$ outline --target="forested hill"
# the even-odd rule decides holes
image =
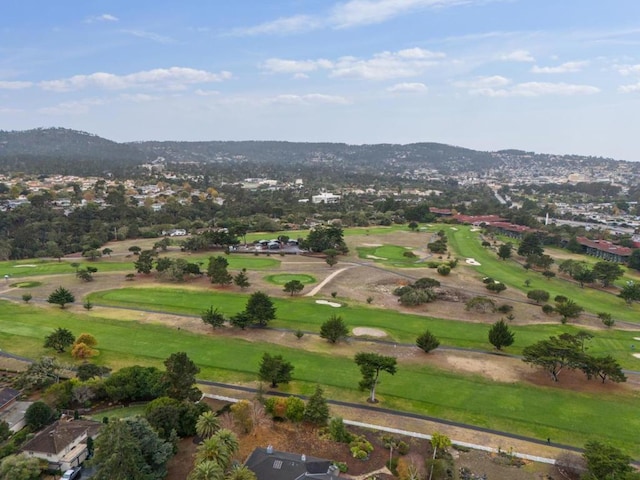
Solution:
[[[259,164],[267,169],[298,165],[306,169],[315,166],[328,167],[331,171],[358,174],[400,175],[404,172],[435,171],[445,175],[466,172],[486,172],[492,169],[512,172],[522,168],[546,170],[551,166],[580,172],[587,166],[605,165],[614,160],[592,157],[540,154],[518,150],[504,150],[496,152],[485,152],[436,143],[350,145],[342,143],[310,143],[275,141],[209,141],[193,142],[157,141],[118,143],[88,133],[59,128],[12,131],[0,131],[0,172],[15,171],[38,173],[71,173],[83,175],[100,175],[108,172],[124,176],[138,165],[161,157],[168,162],[236,165],[239,170],[252,170]]]
[[[132,146],[111,141],[89,133],[61,128],[48,128],[23,131],[0,131],[0,170],[44,173],[77,174],[93,175],[111,172],[121,174],[129,167],[147,161],[146,153]]]

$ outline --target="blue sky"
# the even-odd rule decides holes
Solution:
[[[0,130],[19,130],[37,127],[61,126],[90,132],[118,141],[151,140],[271,140],[379,143],[441,142],[484,150],[515,148],[551,153],[574,153],[640,161],[640,0],[235,0],[149,1],[23,0],[5,3],[0,20]]]

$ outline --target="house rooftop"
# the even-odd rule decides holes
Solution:
[[[85,431],[88,436],[93,437],[102,426],[100,422],[85,420],[72,420],[58,420],[43,430],[23,446],[22,451],[29,451],[53,454],[58,454],[62,451],[77,438],[81,436]]]
[[[338,474],[337,468],[328,460],[302,454],[283,452],[275,450],[270,446],[266,448],[256,448],[251,454],[245,463],[246,466],[255,473],[258,480],[294,480],[309,479],[326,480],[335,479]]]

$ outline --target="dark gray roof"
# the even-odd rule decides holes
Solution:
[[[17,398],[20,394],[20,392],[11,388],[5,387],[0,390],[0,410],[6,405]]]
[[[301,454],[277,451],[271,448],[256,448],[245,462],[245,465],[256,474],[258,480],[299,480],[306,479],[329,480],[333,479],[337,476],[338,470],[333,466],[331,461],[307,455]]]

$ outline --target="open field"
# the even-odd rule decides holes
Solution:
[[[245,339],[234,338],[224,334],[195,334],[185,330],[147,323],[143,325],[132,320],[107,320],[94,315],[79,315],[56,309],[19,306],[2,302],[0,345],[17,353],[37,356],[43,354],[42,339],[56,327],[63,326],[77,333],[88,332],[98,338],[99,362],[119,367],[131,363],[160,366],[163,359],[176,351],[186,351],[202,370],[199,377],[225,381],[249,382],[254,380],[261,355],[265,351],[282,355],[295,365],[294,382],[281,390],[309,394],[316,383],[324,384],[330,397],[362,402],[366,394],[357,391],[359,373],[351,358],[355,350],[381,350],[387,354],[393,353],[394,347],[358,344],[356,349],[345,344],[334,348],[322,341],[324,352],[306,351],[294,335],[288,334],[287,345],[261,342],[259,330]],[[425,355],[412,348],[413,354],[399,358],[398,375],[383,377],[378,392],[385,407],[418,412],[508,431],[515,431],[538,438],[550,436],[560,442],[576,444],[590,438],[607,438],[629,449],[637,437],[640,420],[636,414],[638,395],[624,386],[606,385],[602,388],[594,382],[587,382],[592,391],[562,390],[562,384],[535,385],[529,382],[504,383],[492,381],[480,375],[464,375],[430,366]],[[72,361],[68,353],[61,355],[61,360]],[[607,415],[592,415],[598,411],[606,411]],[[635,445],[633,453],[640,454],[639,446]],[[132,311],[121,316],[135,315]]]
[[[481,246],[479,238],[480,232],[472,232],[469,227],[457,226],[455,230],[445,227],[449,240],[449,244],[458,257],[465,258],[471,257],[479,262],[481,266],[473,267],[477,270],[479,286],[482,277],[488,276],[500,281],[509,287],[519,290],[526,294],[529,289],[542,289],[549,292],[552,299],[557,295],[562,295],[574,300],[588,312],[595,314],[599,312],[608,312],[612,314],[614,319],[636,323],[640,321],[640,304],[635,304],[630,307],[621,299],[617,298],[614,294],[598,289],[586,287],[582,288],[577,284],[557,278],[547,280],[540,272],[528,271],[512,260],[500,261],[494,252]],[[525,283],[526,279],[531,280],[530,288],[525,287]]]
[[[201,322],[198,315],[212,304],[228,316],[243,309],[249,294],[233,288],[214,289],[205,278],[180,286],[155,282],[151,276],[138,276],[132,285],[100,268],[107,258],[95,263],[99,270],[95,283],[80,283],[67,263],[65,272],[39,273],[45,284],[33,290],[34,302],[43,300],[54,285],[45,283],[48,275],[76,292],[77,301],[88,299],[98,306],[88,313],[78,305],[66,310],[0,301],[0,348],[32,358],[53,353],[42,348],[43,337],[61,325],[77,334],[87,332],[96,336],[100,353],[95,362],[117,368],[132,364],[163,366],[161,362],[173,352],[185,350],[201,369],[200,378],[255,385],[259,359],[264,351],[284,355],[295,367],[293,383],[281,387],[281,391],[309,394],[317,383],[324,385],[330,398],[363,402],[367,394],[357,391],[359,372],[351,359],[356,351],[373,351],[398,357],[399,369],[395,376],[384,375],[378,391],[384,407],[417,412],[440,417],[579,446],[590,439],[608,440],[640,458],[640,446],[636,442],[640,421],[636,410],[640,395],[636,380],[627,385],[586,381],[581,373],[563,372],[555,385],[545,373],[528,367],[516,359],[494,355],[487,339],[488,324],[500,319],[500,314],[483,315],[465,312],[459,301],[439,301],[414,310],[401,308],[390,292],[396,284],[426,275],[440,279],[444,285],[470,295],[483,294],[482,276],[491,275],[511,287],[496,300],[515,304],[516,317],[512,326],[517,342],[506,350],[511,354],[540,339],[565,332],[576,333],[578,325],[560,325],[558,318],[541,315],[540,307],[526,303],[524,279],[532,279],[532,287],[566,295],[593,312],[610,311],[616,320],[632,318],[637,306],[629,309],[621,300],[608,293],[576,287],[559,279],[548,281],[538,273],[528,272],[512,261],[502,262],[490,251],[481,247],[477,234],[462,226],[440,226],[448,233],[450,245],[458,258],[474,257],[481,265],[471,266],[462,261],[447,278],[438,276],[432,269],[359,261],[356,247],[379,248],[372,245],[391,246],[395,256],[410,250],[424,252],[432,233],[411,232],[405,227],[352,229],[346,238],[352,254],[339,260],[346,268],[316,297],[341,303],[339,309],[317,304],[315,298],[289,296],[265,278],[274,275],[312,276],[320,282],[335,271],[318,259],[229,255],[230,271],[245,268],[267,273],[252,273],[250,291],[263,290],[273,296],[278,318],[270,326],[288,331],[225,328],[215,331]],[[640,370],[640,361],[629,353],[640,332],[600,328],[590,320],[584,324],[596,337],[589,343],[589,353],[614,355],[626,369]],[[353,340],[333,346],[309,333],[299,340],[288,330],[318,332],[321,324],[332,314],[342,315],[349,328],[373,328],[385,331],[387,344]],[[447,346],[478,350],[486,353],[461,352],[441,349],[427,356],[411,344],[428,328]],[[172,250],[167,255],[183,255],[191,261],[207,261],[213,253],[190,255]],[[17,301],[25,289],[4,293]],[[62,362],[72,363],[69,353],[58,356]],[[365,305],[366,296],[374,297],[373,305]],[[336,290],[335,301],[328,293]]]
[[[413,344],[417,336],[428,329],[437,336],[443,345],[493,351],[487,339],[488,326],[484,324],[447,320],[360,305],[348,305],[336,310],[317,304],[313,298],[299,297],[273,298],[277,311],[277,318],[271,325],[275,327],[318,332],[322,323],[332,314],[340,314],[349,327],[370,327],[382,329],[388,334],[390,339],[399,342]],[[198,316],[210,306],[214,306],[228,317],[244,309],[249,294],[231,293],[212,290],[183,289],[157,286],[153,288],[138,287],[102,291],[91,294],[88,298],[94,304],[148,309],[158,311]],[[640,361],[629,355],[629,347],[638,333],[615,330],[592,331],[594,337],[589,346],[593,354],[612,354],[627,368],[640,369]],[[565,332],[574,333],[578,331],[577,326],[556,324],[535,324],[523,326],[511,326],[516,336],[516,343],[506,350],[511,353],[520,353],[525,346],[552,335],[558,335]]]

